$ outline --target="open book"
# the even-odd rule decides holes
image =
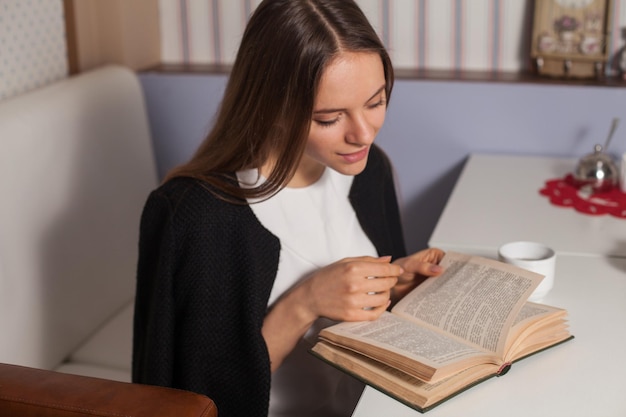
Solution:
[[[415,409],[423,412],[488,378],[506,373],[514,361],[573,338],[568,330],[566,310],[526,301],[544,276],[517,267],[490,259],[448,252],[440,263],[447,269],[441,276],[428,279],[399,301],[390,312],[386,312],[375,321],[339,323],[322,330],[312,353]]]

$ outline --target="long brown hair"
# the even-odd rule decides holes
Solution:
[[[325,67],[342,51],[359,52],[373,52],[380,55],[384,67],[387,101],[390,97],[394,80],[392,64],[384,46],[358,5],[353,0],[264,0],[253,13],[246,27],[213,128],[189,162],[173,169],[165,179],[182,176],[198,178],[208,183],[223,197],[240,201],[250,198],[262,198],[271,195],[287,183],[294,174],[304,151],[310,127],[316,92]],[[260,168],[270,156],[276,157],[276,164],[265,182],[253,188],[239,187],[233,176],[236,171],[252,168]]]

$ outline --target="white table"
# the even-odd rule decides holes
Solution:
[[[432,235],[428,244],[446,249],[474,253],[495,258],[497,248],[504,243],[514,240],[529,240],[542,242],[552,247],[560,254],[616,256],[626,257],[626,220],[607,215],[591,216],[578,213],[572,208],[565,208],[552,205],[548,198],[539,194],[546,180],[560,178],[574,170],[577,160],[569,159],[515,156],[473,155],[468,160]]]
[[[567,173],[573,160],[536,158],[473,156],[468,162],[436,228],[429,244],[447,249],[494,257],[500,243],[512,240],[530,239],[548,243],[557,250],[557,266],[554,287],[543,302],[568,309],[571,329],[575,339],[514,364],[510,372],[500,378],[493,378],[466,391],[426,413],[432,417],[455,416],[525,416],[575,417],[579,416],[626,417],[626,313],[626,221],[605,216],[590,217],[568,209],[553,207],[538,191],[544,180]],[[367,386],[352,417],[417,416],[422,414]],[[494,193],[500,193],[501,198],[494,200]],[[493,176],[487,175],[491,169]]]

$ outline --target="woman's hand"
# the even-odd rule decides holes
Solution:
[[[397,282],[397,277],[405,272],[401,267],[390,263],[391,258],[387,256],[378,258],[367,257],[347,258],[334,263],[313,273],[301,286],[306,293],[305,299],[307,308],[313,317],[325,317],[339,321],[359,321],[376,319],[389,306],[391,290]]]
[[[430,248],[415,253],[409,256],[395,260],[393,263],[402,267],[405,272],[399,276],[398,282],[393,289],[391,298],[393,303],[397,302],[415,287],[425,280],[426,278],[439,275],[443,272],[443,268],[439,264],[445,253],[441,250],[437,248]]]
[[[272,371],[276,370],[300,338],[317,318],[324,317],[339,321],[358,321],[373,320],[379,317],[390,304],[391,290],[398,281],[398,277],[405,272],[401,266],[390,263],[391,257],[357,257],[343,259],[314,272],[301,283],[286,293],[275,302],[265,317],[262,331],[269,353]]]

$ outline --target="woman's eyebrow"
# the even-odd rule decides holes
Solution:
[[[348,110],[344,108],[339,108],[341,109],[322,109],[314,111],[314,114],[326,114],[339,112]],[[368,102],[377,96],[384,90],[385,90],[386,85],[383,85],[369,98],[366,100],[366,104]]]

